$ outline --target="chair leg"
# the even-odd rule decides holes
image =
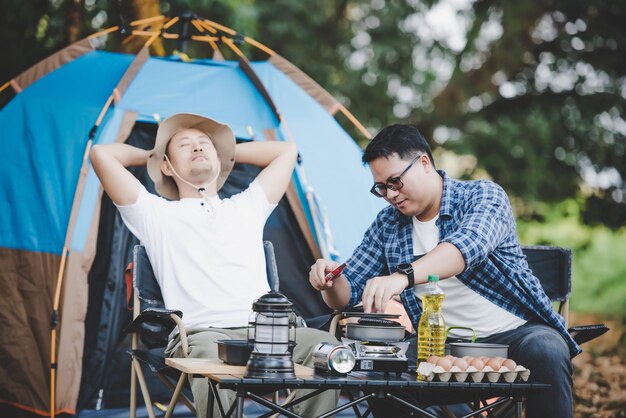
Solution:
[[[133,358],[133,365],[137,374],[145,404],[150,418],[155,418],[155,414],[154,411],[148,390],[147,384],[144,377],[139,361]]]
[[[131,359],[131,375],[130,398],[130,418],[136,418],[136,387],[137,379],[133,363],[135,359]]]
[[[296,395],[296,391],[291,391],[285,399],[285,401],[280,405],[284,405],[289,403],[294,399]],[[274,394],[274,403],[278,404],[278,392],[277,390]],[[269,417],[271,418],[276,418],[281,414],[277,413],[271,416]]]
[[[180,394],[181,401],[185,404],[193,415],[198,415],[192,401],[186,396],[184,392]],[[170,390],[175,391],[175,387],[169,379],[161,373],[157,373],[156,375],[162,383],[167,386]],[[184,375],[187,376],[187,374]]]
[[[177,403],[178,398],[183,388],[185,381],[187,378],[187,373],[181,373],[177,384],[168,407],[167,411],[164,418],[170,418],[172,414]]]

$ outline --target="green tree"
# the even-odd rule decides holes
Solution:
[[[236,0],[37,0],[29,2],[6,0],[0,3],[0,35],[4,41],[0,75],[5,81],[79,36],[146,16],[160,7],[161,13],[173,16],[188,10],[255,37],[296,64],[347,105],[373,132],[388,124],[398,122],[416,124],[440,149],[477,156],[476,163],[465,168],[464,177],[490,176],[520,200],[519,213],[521,217],[542,216],[538,202],[558,202],[568,197],[581,196],[586,223],[602,222],[614,228],[626,223],[626,157],[626,123],[624,115],[626,88],[624,50],[626,37],[621,25],[626,15],[626,3],[597,0],[550,0],[542,2],[516,2],[485,0],[464,3],[445,0],[325,0],[321,2]],[[189,43],[189,55],[202,57],[212,55],[206,44]],[[176,41],[164,41],[153,48],[152,53],[158,55],[180,48]],[[109,37],[107,48],[117,50],[125,38],[118,34]],[[264,58],[257,50],[241,47],[254,58]]]

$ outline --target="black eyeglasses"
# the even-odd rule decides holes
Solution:
[[[423,154],[419,154],[421,155],[416,156],[408,166],[398,176],[390,178],[384,183],[375,183],[370,190],[371,193],[378,197],[386,197],[388,189],[394,191],[400,190],[403,186],[401,178],[414,164]]]

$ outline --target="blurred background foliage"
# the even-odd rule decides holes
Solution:
[[[573,309],[583,312],[597,312],[626,317],[626,183],[626,124],[624,113],[626,94],[626,32],[623,25],[626,15],[626,2],[597,0],[547,0],[540,2],[484,0],[323,0],[315,1],[271,0],[33,0],[1,0],[0,5],[0,81],[5,82],[53,52],[100,29],[161,13],[172,16],[188,11],[233,28],[264,43],[300,67],[345,104],[372,133],[390,123],[414,123],[431,141],[441,166],[460,178],[490,178],[502,185],[511,196],[518,219],[520,238],[524,244],[557,244],[575,249]],[[116,34],[107,37],[108,50],[137,50],[137,44]],[[167,54],[179,46],[169,40],[153,43],[153,55]],[[190,44],[187,53],[193,57],[208,57],[212,52],[204,45]],[[253,59],[265,59],[261,53],[243,48]],[[362,144],[366,141],[358,132],[350,131]]]

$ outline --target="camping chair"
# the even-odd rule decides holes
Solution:
[[[566,327],[568,322],[569,299],[571,292],[572,260],[572,249],[553,246],[523,246],[522,249],[533,275],[539,279],[545,292],[555,306],[558,313],[564,318]],[[570,327],[568,331],[579,345],[601,336],[610,329],[604,324],[595,324]],[[494,410],[494,417],[505,417],[512,416],[512,402],[503,404]]]
[[[127,295],[134,294],[133,301],[133,320],[123,331],[131,333],[131,358],[130,418],[136,418],[136,384],[138,379],[147,410],[150,418],[155,418],[154,411],[147,383],[142,370],[142,364],[146,365],[168,387],[174,392],[164,418],[170,418],[178,399],[187,380],[187,374],[178,372],[166,365],[164,353],[168,340],[169,335],[174,328],[178,327],[184,352],[187,353],[187,338],[184,326],[182,322],[182,312],[178,311],[165,309],[162,295],[144,246],[136,245],[133,250],[132,284],[127,282]],[[196,412],[192,402],[183,392],[181,399],[195,416]],[[148,349],[139,349],[139,339]],[[172,381],[176,382],[175,386]]]
[[[164,352],[171,332],[177,327],[179,332],[184,354],[188,352],[186,331],[181,319],[183,314],[179,311],[165,309],[162,295],[144,246],[136,245],[133,250],[132,284],[127,276],[127,296],[130,301],[130,294],[134,293],[133,308],[133,321],[123,330],[132,334],[130,354],[132,358],[131,371],[131,389],[130,402],[131,418],[136,418],[136,383],[138,379],[147,410],[150,418],[155,418],[153,407],[147,383],[144,377],[141,365],[145,364],[168,387],[172,390],[173,394],[166,411],[165,418],[170,418],[177,403],[179,397],[195,416],[196,410],[191,400],[182,391],[186,383],[188,374],[174,369],[166,365]],[[273,246],[271,242],[264,241],[268,283],[271,289],[278,290],[279,285]],[[295,392],[288,391],[285,403],[293,399]],[[139,349],[139,339],[148,349]],[[278,401],[279,392],[274,392],[274,402]]]
[[[527,259],[528,265],[533,273],[540,281],[547,295],[553,303],[557,304],[556,310],[564,319],[567,327],[568,321],[569,299],[571,293],[572,257],[572,250],[568,248],[557,247],[553,246],[524,246],[522,250]],[[579,345],[596,338],[600,336],[609,330],[604,324],[576,326],[567,329],[573,338]]]

